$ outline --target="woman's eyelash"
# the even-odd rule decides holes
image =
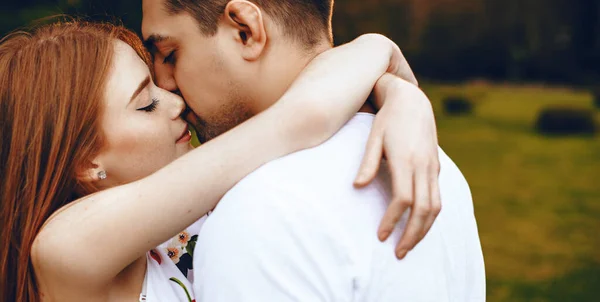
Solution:
[[[151,112],[155,111],[159,102],[159,100],[155,98],[153,98],[151,104],[145,107],[137,109],[139,111]]]

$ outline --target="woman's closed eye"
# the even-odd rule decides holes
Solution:
[[[159,100],[155,98],[153,98],[151,104],[147,106],[142,108],[139,108],[136,110],[140,111],[151,112],[155,111],[159,102]]]

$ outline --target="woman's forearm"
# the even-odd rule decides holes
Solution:
[[[386,75],[382,76],[375,84],[373,92],[369,99],[371,105],[377,110],[381,109],[388,100],[381,96],[385,95],[385,91],[396,88],[393,78],[397,77],[405,81],[418,87],[419,84],[411,68],[399,47],[391,40],[381,35],[374,35],[383,42],[388,44],[392,51],[388,70]],[[394,101],[399,101],[403,99],[397,99]]]

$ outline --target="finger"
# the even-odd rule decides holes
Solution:
[[[429,218],[425,226],[423,237],[428,233],[432,226],[435,220],[438,216],[442,209],[441,194],[439,186],[440,165],[439,158],[439,154],[437,149],[432,158],[436,161],[431,166],[429,173],[430,194],[432,210]]]
[[[377,174],[381,161],[383,154],[383,131],[374,130],[377,128],[373,128],[368,140],[365,153],[360,167],[356,179],[355,177],[354,185],[357,187],[363,187],[370,183],[374,179]]]
[[[424,229],[431,212],[431,207],[429,181],[428,173],[421,171],[417,171],[415,174],[415,191],[414,202],[408,222],[404,233],[396,249],[396,254],[399,259],[404,258],[407,253],[414,248],[423,236]]]
[[[392,200],[385,213],[378,231],[378,237],[381,241],[385,241],[390,235],[406,210],[412,205],[413,187],[412,183],[413,181],[413,176],[412,169],[404,168],[394,165],[390,162],[390,167],[392,175],[393,189],[393,193]]]
[[[432,226],[435,220],[438,216],[441,211],[442,206],[441,201],[441,196],[439,188],[438,169],[432,169],[430,172],[430,188],[431,208],[431,212],[425,224],[424,233],[423,231],[422,238],[428,233]]]

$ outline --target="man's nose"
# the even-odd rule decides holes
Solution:
[[[156,83],[159,87],[163,89],[168,91],[173,92],[177,91],[178,89],[174,76],[172,67],[168,65],[161,62],[156,62],[154,66],[155,71]]]

